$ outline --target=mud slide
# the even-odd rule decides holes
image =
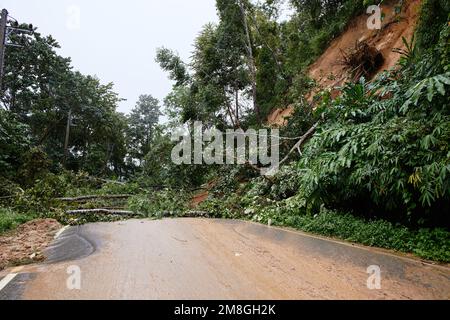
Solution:
[[[367,26],[368,15],[364,14],[351,21],[345,32],[334,40],[322,55],[309,69],[309,76],[314,79],[320,88],[332,90],[334,96],[338,95],[338,91],[334,90],[337,87],[342,85],[352,77],[348,69],[343,63],[344,58],[343,53],[353,50],[357,44],[363,42],[376,49],[382,54],[384,61],[375,75],[383,71],[388,70],[396,66],[402,56],[392,50],[397,48],[404,49],[403,37],[409,42],[412,38],[419,18],[421,0],[406,0],[400,13],[396,14],[396,7],[399,1],[389,1],[381,6],[384,17],[381,30],[369,30]],[[274,110],[268,119],[268,124],[279,127],[286,125],[286,119],[292,115],[293,107],[291,106],[285,109],[280,109]]]

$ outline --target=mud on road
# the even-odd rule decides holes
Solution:
[[[20,226],[16,229],[0,236],[0,271],[7,267],[12,265],[36,262],[44,259],[43,252],[50,243],[52,242],[55,235],[61,226],[56,220],[50,219],[40,219],[31,221]]]

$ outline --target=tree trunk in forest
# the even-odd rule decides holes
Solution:
[[[72,210],[65,212],[70,215],[90,214],[95,214],[112,215],[116,215],[129,216],[134,215],[134,212],[128,211],[119,210],[101,209],[85,209],[81,210]]]
[[[71,198],[57,198],[56,200],[63,202],[74,202],[93,201],[98,200],[119,199],[127,199],[132,197],[134,195],[125,194],[127,195],[95,195],[83,196]]]
[[[64,148],[64,152],[63,167],[67,169],[67,167],[66,167],[69,156],[69,146],[70,134],[70,130],[72,118],[72,110],[69,110],[67,118],[67,122],[66,131]]]
[[[260,123],[262,122],[260,109],[257,102],[257,96],[256,73],[256,69],[251,40],[250,32],[247,20],[247,15],[242,0],[238,0],[242,16],[246,37],[246,43],[245,45],[247,50],[248,56],[249,64],[251,79],[252,91],[253,105],[255,113],[256,113],[258,122]]]
[[[227,97],[227,91],[225,87],[223,89],[225,101],[227,107],[227,111],[231,121],[234,128],[237,128],[237,125],[233,115],[232,108],[231,104]]]
[[[240,126],[240,119],[239,102],[239,89],[236,88],[235,91],[235,109],[236,123],[239,128]]]

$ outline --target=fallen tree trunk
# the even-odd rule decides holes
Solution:
[[[134,215],[134,212],[128,211],[119,210],[99,209],[88,209],[84,210],[72,210],[65,212],[70,215],[90,214],[96,214],[115,215],[121,215],[125,216]]]
[[[71,198],[57,198],[56,200],[63,202],[80,202],[92,200],[100,200],[119,199],[127,199],[133,196],[134,195],[130,195],[126,194],[128,195],[97,195],[83,196]]]

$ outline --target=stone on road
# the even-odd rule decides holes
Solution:
[[[246,300],[277,299],[450,299],[450,269],[445,266],[434,266],[417,260],[399,256],[379,250],[361,247],[311,236],[296,232],[239,221],[195,219],[167,219],[162,221],[135,220],[113,223],[100,223],[71,228],[47,250],[48,260],[44,265],[33,266],[23,269],[30,276],[22,277],[21,286],[13,284],[1,295],[24,299],[226,299],[242,299]],[[369,289],[368,284],[370,265],[381,269],[381,289]],[[75,276],[79,276],[79,290],[73,288]]]

